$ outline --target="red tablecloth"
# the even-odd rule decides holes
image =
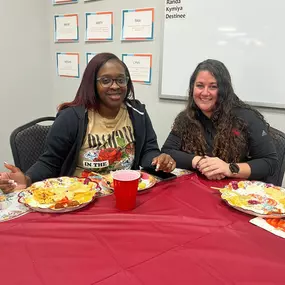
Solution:
[[[189,175],[172,181],[160,183],[147,193],[138,196],[138,208],[129,212],[120,212],[114,208],[114,196],[100,198],[93,204],[80,211],[67,214],[50,214],[32,213],[17,219],[0,224],[0,283],[4,285],[74,285],[89,285],[93,284],[110,285],[126,284],[130,285],[153,284],[173,285],[188,284],[208,285],[221,284],[263,285],[268,284],[285,284],[285,240],[271,234],[249,223],[251,217],[228,207],[220,198],[217,192],[208,187],[209,183],[194,175]]]

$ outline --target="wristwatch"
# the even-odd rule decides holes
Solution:
[[[238,174],[240,170],[240,169],[237,163],[230,163],[229,166],[229,168],[232,174]]]

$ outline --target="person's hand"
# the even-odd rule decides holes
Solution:
[[[230,169],[229,168],[229,164],[225,162],[217,157],[205,157],[205,158],[201,160],[197,166],[197,169],[210,180],[218,180],[222,179],[231,175]]]
[[[210,176],[211,177],[207,179],[211,180],[221,180],[225,178],[225,176],[221,174],[216,175]]]
[[[23,189],[27,188],[27,181],[25,176],[23,172],[18,168],[12,165],[5,163],[4,162],[4,166],[11,172],[4,172],[0,173],[0,188],[4,193],[8,193],[14,190]]]
[[[156,171],[161,170],[165,172],[171,172],[175,169],[176,165],[176,164],[175,160],[169,155],[164,153],[152,159],[152,165],[156,165]]]

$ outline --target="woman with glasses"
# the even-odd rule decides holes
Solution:
[[[171,155],[176,161],[178,167],[193,170],[197,169],[209,179],[220,179],[227,177],[261,180],[274,183],[271,177],[274,173],[276,169],[278,160],[276,150],[270,135],[269,126],[265,121],[263,117],[257,110],[240,100],[234,92],[231,81],[230,73],[222,62],[210,59],[200,63],[196,68],[190,79],[189,90],[189,96],[186,109],[179,114],[176,118],[171,132],[164,145],[162,151]]]
[[[160,153],[157,142],[157,138],[144,105],[134,98],[134,89],[127,66],[117,57],[110,53],[101,53],[92,58],[86,68],[79,88],[73,101],[60,105],[57,117],[47,137],[46,150],[36,163],[24,174],[14,166],[5,165],[12,173],[2,173],[0,177],[0,188],[7,192],[17,188],[23,188],[34,182],[52,177],[67,176],[73,176],[86,177],[90,171],[104,174],[114,170],[125,169],[139,169],[139,167],[155,167],[166,172],[171,172],[177,165],[170,155]]]

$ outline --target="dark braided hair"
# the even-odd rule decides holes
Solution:
[[[217,82],[218,88],[218,95],[215,108],[210,119],[216,129],[216,135],[214,139],[213,151],[213,155],[227,162],[239,162],[243,153],[248,151],[248,127],[245,121],[234,114],[234,109],[239,108],[244,108],[252,110],[257,116],[265,122],[263,116],[256,110],[252,108],[247,104],[240,100],[234,92],[231,81],[231,77],[229,72],[223,63],[217,60],[209,59],[199,63],[190,79],[189,88],[189,96],[186,109],[179,114],[175,119],[172,131],[182,139],[182,150],[191,153],[202,156],[206,155],[207,145],[205,138],[203,126],[197,118],[199,110],[194,100],[193,95],[194,87],[196,79],[200,71],[206,71],[210,72]]]

